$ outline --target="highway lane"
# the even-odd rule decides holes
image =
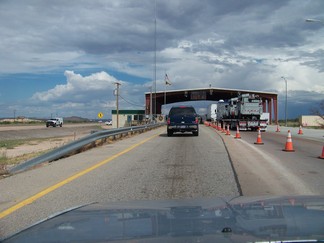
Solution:
[[[0,132],[3,131],[26,130],[46,129],[48,129],[52,128],[54,127],[46,127],[45,122],[44,123],[40,125],[38,124],[31,124],[33,125],[28,124],[10,125],[0,125]],[[103,124],[101,123],[64,123],[62,128],[67,127],[65,128],[79,127],[96,126],[100,126]],[[57,127],[53,129],[56,129],[61,127]],[[106,127],[110,127],[105,125],[104,125]]]
[[[261,134],[263,145],[255,145],[257,138],[257,132],[240,132],[242,139],[238,140],[234,139],[235,131],[231,131],[232,136],[226,136],[222,134],[228,149],[238,176],[242,190],[244,195],[297,195],[323,195],[324,193],[324,161],[317,158],[321,154],[324,142],[323,137],[323,130],[303,130],[307,135],[297,135],[298,129],[294,128],[292,131],[292,139],[295,152],[286,152],[282,151],[285,147],[288,129],[284,129],[279,133],[274,132],[273,126],[268,131]]]
[[[68,208],[93,202],[102,202],[140,200],[154,200],[224,196],[240,196],[240,190],[225,147],[222,138],[206,127],[201,126],[200,136],[196,137],[186,134],[167,137],[165,127],[154,130],[78,154],[8,178],[0,180],[0,235],[3,237],[51,215]]]
[[[57,137],[70,136],[83,136],[89,134],[91,131],[100,129],[101,125],[94,123],[86,123],[84,124],[64,124],[63,127],[48,127],[47,129],[45,125],[34,125],[0,126],[0,140],[32,139],[45,138]],[[112,126],[101,126],[104,128],[110,129]]]

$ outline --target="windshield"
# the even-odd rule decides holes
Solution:
[[[0,241],[37,223],[80,206],[92,204],[116,206],[108,210],[123,210],[126,204],[129,211],[103,214],[96,227],[83,232],[84,241],[109,227],[118,236],[132,237],[142,230],[161,237],[178,232],[200,242],[199,236],[211,231],[229,241],[237,237],[244,241],[245,233],[257,235],[259,241],[273,240],[319,239],[324,228],[303,229],[310,216],[322,216],[321,201],[324,195],[324,0],[257,0],[90,0],[47,1],[29,0],[0,0]],[[76,228],[91,217],[92,211],[80,210],[82,221],[67,221],[59,225],[46,239],[55,241],[55,235],[77,234]],[[314,204],[301,200],[298,196],[314,196]],[[265,199],[279,196],[280,200],[270,205]],[[200,199],[212,199],[208,204],[202,205]],[[221,206],[213,204],[221,198]],[[187,220],[189,211],[195,215]],[[241,199],[234,205],[232,199]],[[155,216],[151,209],[159,210]],[[217,242],[212,236],[208,241]],[[167,209],[162,207],[167,202]]]
[[[189,107],[181,107],[177,108],[171,108],[169,115],[171,116],[173,115],[177,115],[181,116],[179,115],[195,116],[196,114],[195,110],[193,109],[195,108]]]

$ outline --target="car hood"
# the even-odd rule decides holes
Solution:
[[[116,202],[104,204],[95,203],[70,209],[53,216],[3,241],[4,242],[97,242],[117,241],[132,242],[136,241],[155,242],[228,242],[285,241],[303,242],[307,240],[324,240],[324,196],[264,197],[241,197],[231,198],[217,198],[186,200]]]

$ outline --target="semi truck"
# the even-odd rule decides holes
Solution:
[[[217,105],[217,110],[216,114],[217,118],[217,123],[223,127],[223,125],[229,125],[230,129],[234,129],[238,126],[240,130],[256,130],[260,127],[261,131],[266,131],[267,127],[267,119],[262,119],[263,109],[262,102],[261,98],[257,95],[253,94],[242,94],[237,97],[232,98],[226,101],[219,101]]]

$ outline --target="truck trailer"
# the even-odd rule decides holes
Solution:
[[[209,121],[216,121],[216,118],[217,114],[216,116],[217,112],[216,114],[217,108],[217,104],[210,104],[207,109],[207,115],[206,120]]]

